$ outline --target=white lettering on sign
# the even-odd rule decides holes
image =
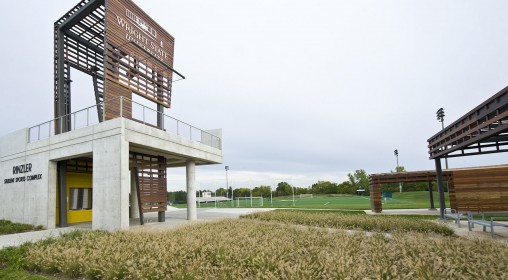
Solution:
[[[157,36],[157,32],[143,20],[139,17],[130,11],[131,10],[126,9],[126,15],[129,19],[129,21],[117,15],[116,17],[118,23],[126,32],[125,36],[126,40],[135,42],[146,51],[155,57],[160,60],[166,60],[170,57],[169,53],[164,50],[164,45],[162,39],[158,44],[155,40]]]
[[[150,26],[142,19],[132,12],[130,10],[126,9],[126,16],[136,24],[137,24],[140,29],[146,33],[150,35],[155,39],[157,38],[157,33],[155,29]]]

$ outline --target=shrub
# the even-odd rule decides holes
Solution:
[[[0,220],[0,235],[10,234],[31,231],[41,230],[44,228],[41,226],[35,226],[26,224],[14,223],[10,221],[6,220]]]

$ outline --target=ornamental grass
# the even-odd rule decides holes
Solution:
[[[35,226],[26,224],[16,223],[11,222],[11,221],[0,219],[0,235],[1,235],[26,232],[31,231],[35,231],[42,230],[45,229],[41,226]]]
[[[368,235],[364,232],[351,233],[343,230],[330,230],[326,228],[300,226],[249,219],[230,219],[217,222],[190,225],[167,231],[109,232],[95,231],[74,233],[70,236],[34,244],[26,251],[27,268],[52,273],[58,272],[70,277],[84,277],[90,279],[508,279],[508,248],[493,241],[472,241],[433,233],[395,232],[391,234],[375,233]]]
[[[264,221],[272,221],[284,223],[339,229],[359,230],[379,232],[408,232],[437,233],[443,235],[453,235],[454,231],[446,225],[437,223],[430,220],[425,220],[419,217],[398,215],[399,216],[373,215],[358,215],[357,213],[349,214],[346,212],[333,212],[290,210],[277,210],[279,211],[259,212],[242,216],[242,218]]]

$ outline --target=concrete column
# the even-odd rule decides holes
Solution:
[[[58,165],[56,161],[49,161],[48,164],[48,197],[47,214],[48,212],[47,219],[47,224],[45,227],[48,229],[54,229],[56,226],[56,211],[55,204],[56,206],[57,186],[57,182],[58,180],[57,175],[57,171]]]
[[[139,218],[139,208],[138,199],[137,184],[136,180],[135,171],[134,170],[130,170],[130,188],[131,192],[130,201],[130,217],[133,218]]]
[[[95,139],[93,143],[93,200],[92,223],[92,229],[112,230],[129,229],[129,144],[124,138],[123,134],[113,135],[113,136]]]
[[[187,220],[197,220],[196,198],[195,177],[195,161],[193,160],[188,160],[186,164],[186,172],[187,194]]]
[[[428,181],[429,194],[430,204],[430,209],[428,210],[436,210],[434,206],[433,192],[432,185],[432,181]]]

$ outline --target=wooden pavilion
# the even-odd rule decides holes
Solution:
[[[506,87],[428,139],[429,157],[435,161],[436,170],[432,171],[374,174],[370,176],[371,198],[372,203],[371,207],[374,212],[382,212],[381,197],[381,185],[385,183],[402,182],[437,181],[440,205],[440,216],[444,218],[445,207],[443,181],[447,180],[449,187],[451,208],[464,211],[472,210],[483,211],[491,211],[508,210],[508,165],[497,166],[442,170],[441,163],[441,158],[447,158],[478,155],[504,152],[508,152],[508,87]]]

